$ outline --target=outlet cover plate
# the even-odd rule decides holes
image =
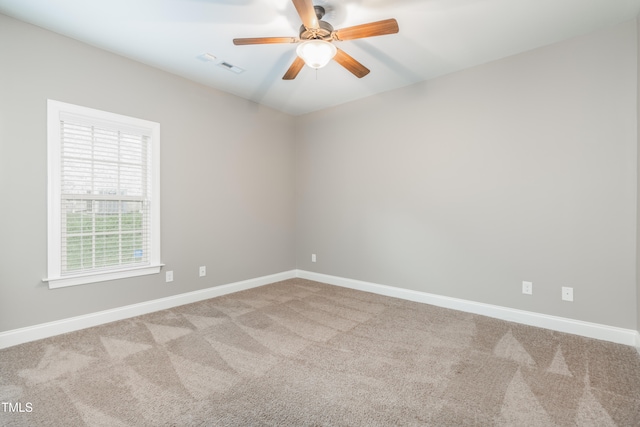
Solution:
[[[571,287],[562,287],[562,300],[572,302],[573,300],[573,288]]]
[[[528,281],[523,281],[522,284],[522,292],[523,294],[532,295],[532,287],[533,283]]]

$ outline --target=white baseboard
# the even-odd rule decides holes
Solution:
[[[514,322],[587,337],[633,346],[640,348],[640,335],[638,331],[543,314],[454,298],[367,282],[301,270],[297,270],[297,277],[339,286],[373,293],[437,306]]]
[[[126,306],[46,323],[8,331],[0,333],[0,349],[32,341],[107,323],[195,302],[261,286],[296,277],[296,270],[289,271],[247,280],[213,287],[205,289]]]
[[[292,278],[298,277],[334,285],[378,294],[457,310],[562,332],[634,346],[640,351],[640,332],[632,330],[509,308],[400,288],[301,270],[289,271],[163,298],[75,317],[8,331],[0,333],[0,349],[32,341],[149,313],[249,289]]]

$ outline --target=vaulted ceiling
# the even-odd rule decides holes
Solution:
[[[301,22],[292,0],[0,0],[0,13],[16,18],[204,84],[294,115],[303,114],[398,88],[584,34],[634,18],[640,13],[640,0],[314,0],[314,4],[322,6],[327,10],[324,19],[337,29],[390,18],[397,19],[400,31],[396,34],[334,43],[372,71],[360,80],[334,61],[318,71],[305,66],[295,80],[285,81],[282,77],[296,56],[296,44],[279,44],[236,46],[231,40],[243,37],[298,37]],[[243,70],[238,74],[220,65],[223,61]],[[216,57],[211,61],[201,60],[204,52]]]

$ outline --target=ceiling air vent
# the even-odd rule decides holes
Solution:
[[[241,68],[229,63],[225,61],[220,62],[216,65],[218,66],[233,72],[237,74],[239,74],[245,71],[245,70]]]

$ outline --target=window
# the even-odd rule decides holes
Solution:
[[[160,272],[159,169],[159,124],[139,119],[49,100],[48,105],[48,278],[49,288],[69,286],[156,273]]]

